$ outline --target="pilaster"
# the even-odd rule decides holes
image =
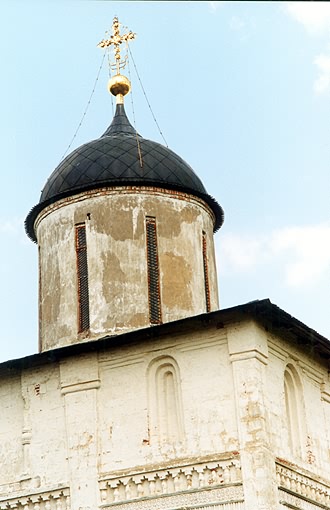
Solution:
[[[97,464],[98,452],[98,439],[97,392],[99,385],[97,354],[90,354],[76,358],[63,360],[60,365],[60,374],[61,390],[65,403],[66,431],[68,458],[70,468],[71,510],[94,510],[99,505],[98,476]]]
[[[245,510],[273,510],[278,508],[278,500],[276,479],[275,458],[270,447],[268,415],[266,405],[265,385],[266,369],[268,361],[268,355],[267,338],[264,332],[252,321],[232,325],[228,331],[228,345],[233,374],[237,420],[240,448],[241,464],[245,503]]]

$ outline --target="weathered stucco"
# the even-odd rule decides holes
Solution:
[[[148,340],[98,349],[79,354],[43,357],[21,371],[5,365],[0,374],[0,466],[0,510],[23,507],[27,510],[89,510],[99,508],[162,509],[185,508],[227,510],[273,510],[290,507],[306,510],[319,510],[330,506],[330,442],[329,407],[330,385],[327,365],[299,345],[267,332],[253,320],[233,320],[224,327],[213,321],[197,328],[188,327]],[[284,374],[288,364],[296,367],[301,382],[303,411],[299,419],[304,420],[306,436],[302,438],[301,452],[292,451],[288,441],[289,427],[284,392]]]
[[[37,219],[36,228],[39,247],[40,294],[40,345],[43,350],[74,343],[85,338],[95,338],[109,334],[116,334],[150,325],[149,312],[145,217],[156,218],[160,282],[160,298],[163,323],[202,313],[206,309],[202,246],[202,232],[206,233],[211,310],[218,309],[218,296],[213,237],[213,215],[207,206],[200,200],[182,193],[153,189],[118,188],[114,190],[107,189],[86,193],[60,201],[44,210]],[[77,268],[75,245],[75,226],[82,222],[86,227],[90,314],[90,330],[78,336],[78,317]]]

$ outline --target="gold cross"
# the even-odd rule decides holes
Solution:
[[[136,34],[130,31],[127,33],[121,35],[119,29],[120,24],[117,17],[114,17],[112,28],[113,34],[109,39],[103,39],[97,46],[101,48],[109,47],[114,44],[114,51],[115,55],[116,65],[117,74],[120,74],[120,69],[125,67],[126,61],[121,59],[120,52],[120,45],[123,41],[127,42],[131,40],[135,39]]]

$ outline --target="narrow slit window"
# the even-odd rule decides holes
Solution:
[[[149,316],[151,324],[160,324],[162,320],[161,315],[160,289],[159,272],[159,263],[158,256],[157,237],[156,222],[155,218],[147,217],[146,220],[146,233],[147,255],[148,284],[149,306]]]
[[[76,247],[77,269],[77,281],[78,303],[78,331],[83,332],[88,330],[90,326],[89,311],[89,295],[88,274],[87,253],[86,232],[86,228],[84,224],[76,225]]]
[[[208,264],[207,251],[207,245],[206,234],[204,231],[202,234],[202,245],[203,261],[204,281],[205,297],[206,307],[206,311],[209,312],[211,311],[210,293],[209,278]]]

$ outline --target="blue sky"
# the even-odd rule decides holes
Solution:
[[[110,28],[115,15],[138,36],[130,48],[153,111],[169,146],[190,164],[225,211],[225,223],[216,236],[217,259],[221,308],[225,308],[253,300],[267,298],[318,332],[330,338],[330,226],[329,203],[330,173],[330,4],[314,2],[192,2],[30,1],[3,0],[0,4],[1,97],[0,126],[2,143],[0,221],[1,320],[0,361],[37,352],[37,247],[26,238],[23,226],[24,217],[38,201],[42,187],[68,147],[88,102],[104,54],[96,45]],[[112,103],[106,89],[108,69],[105,61],[87,113],[70,150],[102,134],[112,119]],[[134,67],[130,65],[136,128],[146,138],[163,143],[142,92]],[[132,104],[129,96],[125,102],[128,115],[133,121]]]

